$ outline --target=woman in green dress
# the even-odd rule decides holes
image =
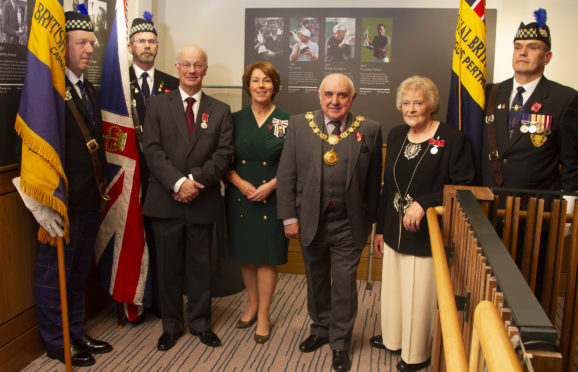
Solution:
[[[242,274],[249,298],[249,306],[243,314],[237,324],[237,328],[247,328],[257,322],[254,338],[257,343],[265,343],[270,338],[270,326],[269,311],[277,280],[277,265],[286,264],[288,242],[284,234],[282,221],[277,219],[276,177],[275,178],[290,114],[276,107],[272,102],[280,87],[280,74],[269,62],[257,62],[247,66],[243,78],[243,87],[251,98],[251,105],[233,114],[235,155],[232,169],[226,174],[227,186],[227,202],[230,255],[242,263]]]

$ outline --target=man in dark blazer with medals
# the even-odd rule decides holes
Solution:
[[[286,237],[300,239],[306,271],[307,283],[308,312],[312,320],[310,336],[299,345],[301,352],[312,352],[328,342],[333,350],[333,368],[337,371],[347,371],[351,365],[349,355],[350,341],[357,310],[356,272],[362,250],[367,243],[371,222],[376,221],[382,161],[382,137],[379,123],[348,112],[356,96],[352,81],[344,74],[330,74],[321,83],[318,94],[322,110],[291,117],[277,175],[278,218],[283,219]]]
[[[133,63],[129,68],[129,72],[133,121],[137,135],[141,185],[141,203],[145,199],[148,186],[149,170],[142,151],[142,136],[146,110],[150,97],[178,89],[179,83],[178,79],[155,68],[154,64],[158,51],[157,31],[152,20],[152,14],[145,11],[142,18],[135,18],[130,29],[128,49],[133,58]],[[149,216],[144,216],[144,221],[147,245],[149,253],[149,264],[152,288],[152,309],[160,318],[160,306],[158,298],[158,281],[156,267],[156,253],[151,222]],[[141,324],[144,320],[143,313],[134,319],[127,319],[134,325]]]
[[[73,366],[89,366],[95,364],[94,354],[109,353],[113,347],[106,342],[93,339],[85,333],[82,323],[84,319],[84,301],[83,288],[93,257],[94,244],[101,219],[99,203],[103,197],[105,183],[104,176],[104,167],[106,163],[103,142],[100,109],[94,87],[85,77],[94,49],[95,42],[94,27],[88,15],[74,12],[65,12],[66,43],[65,92],[65,154],[64,169],[68,182],[68,192],[67,203],[70,226],[70,239],[64,248],[64,257],[66,269],[68,306],[71,346],[71,361]],[[64,362],[64,348],[56,248],[40,242],[36,263],[34,285],[35,304],[39,331],[46,344],[48,357]],[[47,207],[41,212],[45,216],[38,216],[32,207],[33,215],[52,237],[63,236],[63,222],[58,214]],[[23,195],[25,203],[29,209],[30,198]]]
[[[537,21],[525,25],[521,22],[514,39],[514,49],[512,62],[514,77],[500,83],[496,89],[493,84],[487,87],[486,115],[493,113],[495,132],[484,130],[482,161],[483,182],[485,186],[498,186],[514,188],[554,190],[572,192],[578,190],[578,93],[573,89],[547,79],[544,75],[545,67],[552,59],[550,30],[545,23],[545,10],[538,10]],[[543,11],[543,17],[538,14]]]
[[[176,67],[180,79],[179,89],[160,95],[152,97],[147,108],[143,146],[145,155],[150,171],[149,185],[143,211],[144,215],[151,216],[158,261],[159,287],[163,332],[157,343],[157,348],[162,351],[168,350],[174,346],[184,329],[183,304],[183,294],[187,294],[186,320],[190,332],[200,338],[201,342],[212,347],[220,346],[221,342],[211,329],[211,272],[209,254],[212,235],[212,225],[222,211],[223,203],[220,191],[220,180],[232,162],[233,146],[233,129],[229,106],[203,93],[201,89],[203,79],[207,70],[207,57],[205,52],[197,46],[186,46],[179,52]]]
[[[497,84],[488,86],[486,97],[486,127],[483,133],[482,164],[482,178],[484,186],[539,190],[549,190],[575,193],[578,189],[578,94],[576,90],[547,79],[544,75],[545,67],[552,59],[550,30],[545,23],[545,10],[540,9],[535,12],[537,22],[527,24],[521,23],[515,35],[512,63],[514,77]],[[546,259],[546,247],[547,237],[545,229],[541,239],[535,293],[537,297],[541,298]],[[524,254],[521,237],[518,242],[519,253],[516,259],[520,265]],[[573,206],[575,197],[565,195],[569,206]],[[521,224],[518,236],[523,236],[525,224]],[[545,209],[549,209],[549,201]]]

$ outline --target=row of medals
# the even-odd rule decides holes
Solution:
[[[533,133],[549,135],[551,133],[551,129],[546,127],[546,129],[543,123],[537,122],[521,121],[520,130],[521,133],[530,133],[535,134]]]

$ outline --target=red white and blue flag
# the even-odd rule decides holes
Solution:
[[[146,245],[140,193],[140,169],[136,137],[131,116],[127,42],[126,1],[117,0],[115,16],[106,50],[102,75],[101,93],[100,98],[103,122],[103,136],[108,164],[107,171],[107,193],[111,198],[105,211],[95,246],[95,252],[101,284],[111,295],[115,301],[126,304],[128,319],[132,320],[137,317],[142,305],[149,306],[151,301],[150,288],[148,249]]]
[[[460,0],[459,17],[455,35],[456,39],[453,52],[452,74],[446,121],[464,132],[472,142],[478,173],[480,168],[482,133],[484,122],[485,96],[486,79],[487,75],[486,66],[487,57],[486,52],[485,0]]]

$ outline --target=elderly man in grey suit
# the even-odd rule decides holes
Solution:
[[[221,345],[220,339],[211,331],[211,275],[209,253],[212,234],[212,225],[216,220],[222,205],[220,190],[220,180],[231,162],[233,153],[232,124],[229,106],[203,93],[201,89],[203,79],[207,70],[207,54],[197,46],[186,46],[179,52],[176,67],[179,78],[179,89],[160,95],[152,97],[146,110],[144,141],[144,154],[151,173],[143,213],[151,217],[158,259],[159,287],[163,332],[157,343],[158,350],[165,351],[173,347],[184,330],[183,303],[182,295],[186,294],[188,298],[186,313],[189,331],[207,345],[214,347]]]
[[[376,220],[382,157],[382,137],[379,123],[348,112],[356,96],[353,82],[344,74],[330,74],[322,81],[318,93],[322,110],[291,117],[277,175],[278,195],[278,217],[284,220],[286,237],[300,239],[306,271],[308,297],[308,311],[312,321],[309,337],[298,346],[302,352],[312,352],[328,342],[333,350],[333,370],[344,371],[350,369],[349,349],[353,326],[357,312],[356,272],[362,250],[367,242],[371,222]]]

